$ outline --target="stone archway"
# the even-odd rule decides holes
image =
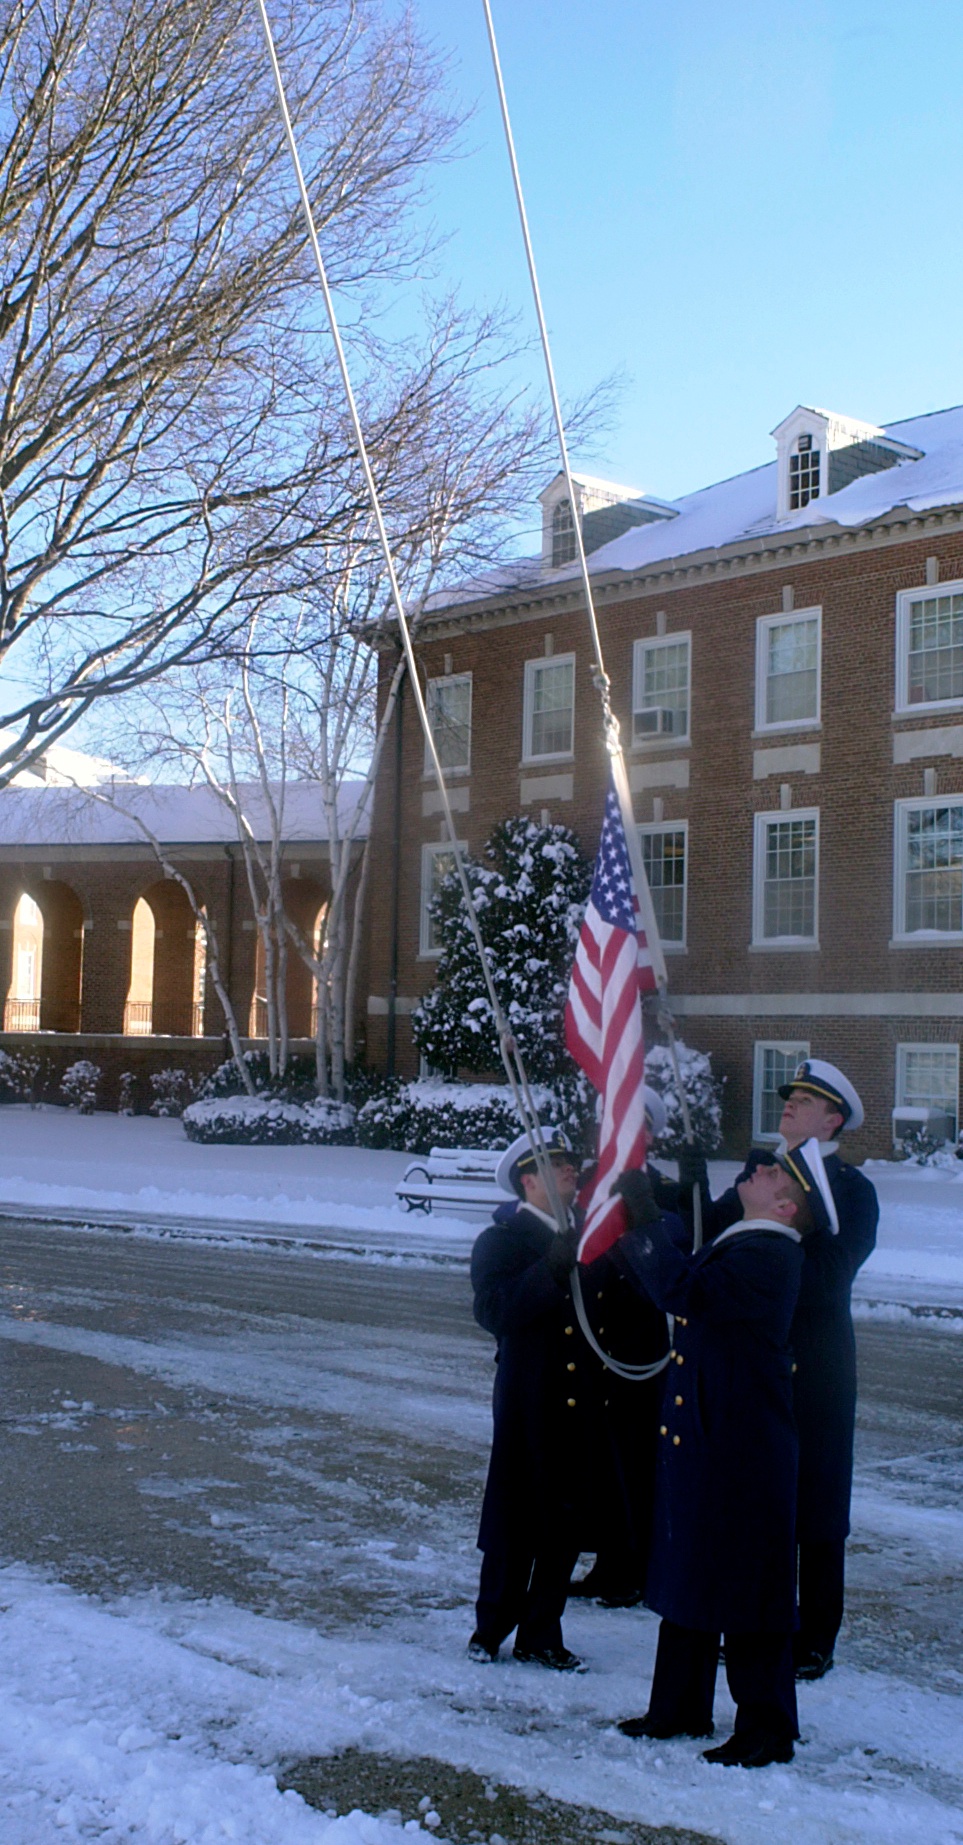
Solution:
[[[80,1030],[83,968],[84,913],[81,900],[73,888],[60,880],[43,880],[22,891],[13,913],[11,978],[4,1008],[4,1031],[45,1031],[75,1033]]]
[[[138,900],[132,917],[130,978],[123,1028],[126,1035],[203,1036],[204,980],[203,934],[184,890],[176,880],[164,879],[147,888]]]

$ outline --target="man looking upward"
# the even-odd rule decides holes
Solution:
[[[838,1158],[837,1135],[863,1125],[863,1106],[853,1085],[839,1068],[822,1059],[806,1059],[779,1092],[785,1103],[780,1123],[781,1151],[790,1166],[805,1142],[816,1141],[831,1198],[831,1216],[819,1209],[819,1187],[815,1188],[817,1232],[806,1240],[799,1295],[790,1336],[795,1362],[794,1397],[799,1439],[799,1474],[797,1515],[799,1628],[793,1645],[798,1679],[820,1679],[831,1667],[843,1613],[845,1542],[849,1529],[857,1384],[855,1343],[850,1300],[854,1277],[875,1246],[879,1208],[875,1189],[862,1173]],[[715,1237],[737,1219],[741,1211],[737,1189],[732,1188],[704,1209],[706,1238]]]

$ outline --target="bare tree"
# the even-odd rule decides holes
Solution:
[[[103,700],[142,686],[168,667],[207,658],[264,594],[323,573],[331,545],[357,521],[361,492],[336,380],[317,335],[314,290],[255,9],[238,0],[20,0],[0,16],[0,655],[7,681],[29,688],[9,713],[0,753],[0,787]],[[332,279],[354,301],[354,347],[377,363],[378,345],[364,334],[375,292],[387,277],[416,272],[425,252],[409,228],[423,173],[450,141],[454,125],[441,97],[439,63],[403,19],[381,14],[373,0],[279,0],[272,13]]]

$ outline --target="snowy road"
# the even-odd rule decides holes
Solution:
[[[573,1608],[566,1634],[592,1667],[582,1681],[555,1681],[522,1667],[470,1668],[463,1655],[475,1578],[474,1529],[487,1449],[491,1345],[471,1324],[464,1273],[55,1231],[6,1223],[0,1229],[0,1359],[6,1463],[0,1529],[10,1665],[30,1677],[9,1623],[33,1607],[40,1634],[84,1631],[94,1698],[136,1697],[112,1664],[134,1633],[152,1658],[167,1648],[218,1661],[234,1677],[217,1691],[220,1732],[199,1688],[185,1700],[203,1747],[257,1765],[350,1744],[437,1757],[641,1821],[701,1829],[743,1845],[963,1840],[963,1338],[959,1333],[869,1321],[860,1325],[862,1396],[848,1628],[834,1675],[802,1693],[805,1744],[793,1768],[753,1776],[706,1769],[693,1745],[629,1745],[610,1727],[615,1716],[641,1707],[656,1625],[649,1615]],[[201,1831],[108,1830],[102,1817],[51,1838],[200,1839]],[[68,1586],[72,1598],[14,1564]],[[46,1840],[35,1827],[4,1839]]]

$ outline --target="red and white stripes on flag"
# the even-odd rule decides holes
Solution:
[[[579,1249],[579,1261],[590,1262],[610,1248],[628,1226],[621,1198],[609,1198],[610,1185],[621,1172],[645,1165],[644,1050],[640,993],[655,990],[656,980],[634,890],[627,843],[617,795],[610,784],[593,883],[573,965],[565,1017],[565,1033],[568,1050],[600,1094],[602,1105],[598,1162],[585,1199],[586,1221]]]

